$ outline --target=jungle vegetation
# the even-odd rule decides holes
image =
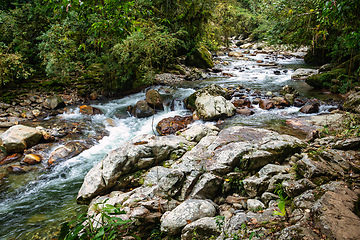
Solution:
[[[230,37],[260,41],[265,40],[273,44],[288,44],[294,47],[304,45],[310,47],[308,62],[316,64],[331,62],[339,64],[353,58],[360,53],[360,2],[351,0],[182,0],[26,0],[0,0],[0,84],[1,91],[11,86],[18,86],[26,82],[36,82],[40,79],[46,80],[43,85],[58,87],[74,84],[83,81],[100,84],[104,89],[115,92],[127,91],[151,83],[155,73],[166,71],[178,63],[178,56],[185,56],[197,48],[204,46],[214,52],[222,46],[228,46]],[[359,64],[352,66],[352,75],[359,76]]]

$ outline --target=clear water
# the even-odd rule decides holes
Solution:
[[[190,112],[178,104],[174,112],[167,105],[164,110],[158,113],[153,117],[138,119],[127,115],[126,107],[134,104],[139,100],[144,99],[144,91],[121,99],[91,105],[102,110],[104,114],[91,117],[81,115],[76,107],[69,113],[58,116],[60,118],[70,122],[86,121],[93,128],[105,127],[109,134],[92,147],[79,155],[52,168],[22,175],[11,175],[8,180],[8,191],[0,193],[0,239],[50,239],[55,238],[62,223],[73,220],[77,215],[86,211],[86,206],[80,206],[76,204],[76,197],[84,177],[94,164],[101,160],[106,154],[137,135],[145,133],[152,134],[156,125],[161,119],[172,116],[190,114]],[[222,67],[226,73],[232,73],[234,77],[223,77],[219,74],[203,81],[192,82],[170,87],[171,93],[166,93],[162,88],[158,88],[169,104],[172,99],[181,100],[187,97],[197,89],[208,85],[212,83],[216,83],[222,86],[235,86],[242,85],[253,90],[278,92],[285,85],[292,85],[304,96],[322,99],[335,98],[336,96],[323,95],[302,82],[292,81],[290,77],[294,67],[304,66],[303,61],[295,58],[277,61],[283,66],[279,69],[282,75],[274,75],[274,68],[259,67],[254,60],[267,60],[265,54],[258,54],[252,61],[236,60],[222,57],[231,63]],[[296,107],[266,111],[255,106],[256,114],[250,117],[236,116],[226,121],[226,125],[244,125],[279,129],[283,128],[283,119],[301,115]],[[104,123],[108,117],[115,121],[115,127]],[[332,106],[322,106],[322,112],[326,112]]]

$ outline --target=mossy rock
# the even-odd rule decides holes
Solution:
[[[323,88],[330,89],[333,84],[332,83],[333,79],[338,79],[339,76],[342,75],[346,74],[346,70],[344,69],[335,69],[335,70],[318,74],[313,75],[306,79],[306,83],[313,87],[318,88]]]
[[[315,48],[317,49],[310,50],[304,57],[305,62],[308,64],[318,65],[322,65],[327,63],[331,61],[331,59],[328,55],[329,51],[327,49],[323,48]]]
[[[185,60],[186,65],[193,66],[200,68],[206,69],[208,68],[212,68],[215,66],[214,65],[211,54],[206,48],[202,46],[202,47],[194,49],[193,51],[189,53]]]

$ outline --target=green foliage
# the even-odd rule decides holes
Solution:
[[[4,154],[8,154],[7,153],[6,149],[2,146],[0,146],[0,152],[1,150]]]
[[[109,77],[108,87],[112,89],[128,90],[143,85],[149,84],[153,82],[154,69],[163,69],[173,61],[177,46],[182,43],[175,37],[182,33],[172,34],[162,28],[155,25],[145,25],[141,30],[135,32],[129,36],[121,43],[116,44],[111,50],[110,57],[108,64],[107,74]]]
[[[68,232],[64,238],[66,240],[72,240],[85,239],[98,240],[105,239],[109,240],[114,239],[120,239],[128,234],[128,230],[131,220],[123,220],[118,216],[126,213],[119,208],[108,204],[104,201],[105,202],[96,204],[96,207],[100,209],[99,211],[100,217],[95,216],[97,215],[88,216],[86,213],[79,216],[76,220],[65,226],[65,230],[62,228],[62,232]],[[138,237],[134,236],[136,239],[140,239]]]
[[[22,58],[20,54],[8,54],[1,51],[1,48],[0,51],[0,80],[1,86],[0,84],[0,89],[2,89],[4,85],[14,80],[15,79],[26,79],[32,74],[33,70],[32,68],[26,67]]]

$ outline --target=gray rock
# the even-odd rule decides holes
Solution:
[[[180,136],[155,136],[146,134],[134,138],[132,141],[124,143],[120,148],[116,149],[111,152],[88,172],[85,178],[81,188],[78,194],[78,203],[85,203],[101,192],[105,192],[115,185],[117,179],[121,176],[142,169],[150,167],[155,163],[159,163],[164,160],[169,159],[172,152],[180,149],[187,150],[191,144],[182,137]]]
[[[308,154],[303,154],[303,158],[297,162],[297,172],[302,176],[305,178],[311,178],[323,176],[328,176],[332,178],[338,176],[338,175],[326,161],[319,157],[314,160],[310,158]],[[317,156],[313,155],[314,158]]]
[[[213,217],[205,217],[191,223],[187,225],[182,229],[181,240],[189,240],[196,239],[200,237],[203,239],[209,239],[212,237],[216,237],[220,235],[221,233],[221,229],[219,229],[217,222],[217,218]]]
[[[314,189],[316,186],[316,185],[306,178],[304,178],[296,181],[292,180],[284,181],[282,184],[284,191],[288,196],[293,197],[297,196],[310,189]]]
[[[360,92],[355,92],[348,96],[348,97],[344,103],[343,106],[345,110],[357,113],[360,113]]]
[[[148,104],[145,100],[139,100],[132,109],[132,115],[138,118],[143,118],[151,116],[154,114],[154,111]]]
[[[165,212],[160,221],[161,223],[161,231],[167,233],[165,234],[174,235],[180,233],[182,228],[187,225],[189,221],[193,222],[199,219],[206,217],[214,217],[216,213],[216,209],[211,201],[203,200],[192,199],[186,201],[182,203],[170,212]]]
[[[67,160],[76,156],[88,148],[88,146],[86,143],[79,141],[72,141],[74,142],[69,142],[53,151],[50,155],[48,162],[49,165],[53,165],[59,162]]]
[[[211,199],[212,201],[221,191],[222,187],[223,179],[217,176],[210,173],[206,173],[201,176],[199,180],[194,187],[194,188],[190,195],[190,198]]]
[[[255,199],[248,199],[247,202],[247,206],[248,210],[255,212],[258,212],[259,210],[263,210],[265,209],[265,205],[260,201]]]
[[[202,95],[203,94],[207,94],[215,97],[216,96],[221,96],[228,100],[232,99],[231,98],[228,92],[219,86],[215,84],[213,84],[198,90],[192,94],[187,98],[184,100],[187,107],[192,110],[196,110],[195,102],[198,96]]]
[[[243,186],[248,196],[251,197],[259,196],[266,191],[272,191],[276,188],[275,184],[280,182],[285,179],[288,179],[292,177],[292,175],[284,174],[282,173],[286,173],[290,170],[290,166],[283,166],[272,164],[268,164],[259,171],[257,175],[254,175],[243,180]]]
[[[203,125],[194,125],[192,126],[188,129],[182,132],[181,131],[181,135],[187,139],[188,141],[192,141],[199,142],[204,136],[208,135],[212,136],[216,136],[220,130],[215,126],[211,125],[207,125],[201,124]]]
[[[295,225],[287,227],[282,230],[277,234],[276,235],[276,239],[280,240],[297,239],[306,239],[319,240],[321,239],[311,228],[305,227],[300,226],[300,224],[295,224]]]
[[[177,194],[181,187],[185,177],[183,172],[179,171],[179,170],[162,167],[156,167],[151,168],[145,178],[144,184],[149,186],[158,185],[159,189],[162,193],[161,196],[169,196],[171,197]]]
[[[234,115],[236,110],[235,106],[228,100],[221,96],[213,96],[209,94],[205,93],[203,93],[196,98],[195,103],[195,107],[197,115],[202,119],[207,120],[214,120],[218,119],[222,117],[229,117]]]
[[[46,99],[43,103],[43,107],[47,109],[56,109],[65,107],[66,105],[63,99],[59,96],[54,96],[54,97]]]
[[[297,80],[305,80],[312,75],[317,74],[319,70],[313,69],[300,68],[296,70],[291,76],[292,79]]]
[[[4,146],[7,152],[11,153],[12,152],[23,152],[24,150],[33,146],[41,139],[42,135],[40,131],[35,128],[21,125],[16,125],[11,127],[1,135],[0,140],[0,145]]]
[[[281,163],[287,156],[299,151],[304,144],[302,141],[294,137],[286,135],[281,135],[272,131],[247,127],[236,126],[222,130],[218,136],[206,136],[190,151],[184,154],[180,161],[172,166],[180,169],[184,172],[191,172],[192,170],[212,172],[218,174],[226,174],[232,171],[236,166],[242,170],[253,170],[258,169],[268,164],[277,161]]]
[[[270,201],[279,199],[279,196],[275,194],[269,192],[265,192],[261,195],[261,199],[264,204],[268,205],[270,202]]]

